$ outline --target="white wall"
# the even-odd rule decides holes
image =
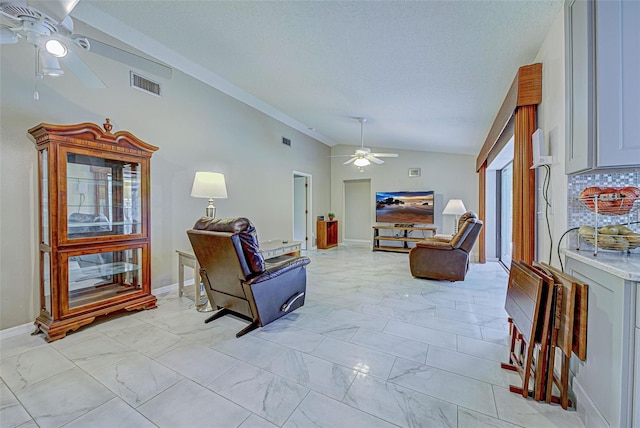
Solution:
[[[34,321],[39,306],[38,271],[37,152],[27,133],[28,129],[42,122],[64,124],[91,122],[101,124],[109,116],[116,131],[127,130],[143,140],[159,147],[151,162],[151,193],[152,287],[156,288],[177,283],[177,248],[190,248],[186,232],[204,212],[207,200],[189,197],[195,171],[208,170],[225,173],[229,197],[215,201],[218,217],[245,216],[255,222],[260,240],[292,239],[292,171],[300,171],[313,175],[313,217],[329,211],[330,173],[329,147],[179,72],[168,81],[163,81],[163,97],[159,98],[128,88],[129,69],[118,63],[102,58],[92,61],[108,89],[89,89],[81,86],[73,75],[45,79],[39,83],[40,101],[33,100],[33,48],[21,43],[17,45],[3,45],[0,66],[0,296],[0,330]],[[292,140],[291,148],[280,143],[282,135]]]
[[[548,262],[549,253],[552,249],[552,264],[559,268],[559,261],[557,255],[557,248],[558,240],[567,228],[567,177],[565,173],[565,85],[564,46],[564,8],[562,8],[545,39],[534,61],[543,63],[542,102],[538,108],[538,127],[543,129],[548,150],[553,159],[551,167],[551,183],[549,192],[551,205],[549,219],[552,231],[553,249],[549,238],[544,213],[544,201],[542,197],[542,187],[545,171],[542,167],[537,169],[537,185],[538,191],[537,204],[538,208],[537,225],[537,260]]]
[[[478,176],[475,170],[475,156],[402,150],[393,150],[400,157],[386,159],[384,164],[367,166],[362,173],[353,165],[343,165],[345,158],[331,158],[331,210],[340,218],[344,218],[344,182],[350,180],[371,179],[371,204],[375,199],[375,193],[381,191],[397,191],[432,190],[442,195],[443,204],[453,198],[462,199],[467,210],[478,211]],[[331,156],[352,154],[358,146],[339,145],[331,148]],[[453,233],[454,216],[443,216],[443,230],[438,230],[438,233]],[[408,168],[421,168],[421,177],[409,178]],[[370,229],[375,223],[375,210],[371,209],[367,227]],[[371,147],[372,151],[390,152],[386,149]],[[340,231],[340,241],[345,237]],[[445,209],[443,205],[439,209]]]

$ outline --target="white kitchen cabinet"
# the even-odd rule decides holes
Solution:
[[[595,51],[595,28],[593,3],[579,0],[567,1],[565,8],[565,80],[566,102],[566,141],[565,170],[567,174],[583,171],[589,169],[593,163],[593,143],[595,139]]]
[[[575,399],[577,412],[587,426],[620,427],[633,427],[638,426],[634,419],[637,415],[638,385],[640,346],[638,342],[638,301],[637,292],[640,276],[640,258],[616,253],[598,253],[597,257],[590,252],[565,250],[566,260],[566,272],[588,285],[588,301],[587,356],[584,362],[574,357],[571,362],[572,380],[571,384]]]
[[[566,154],[565,173],[570,174],[601,168],[615,168],[637,166],[640,162],[640,106],[637,101],[640,97],[640,28],[640,1],[597,1],[569,0],[565,7],[566,71]]]

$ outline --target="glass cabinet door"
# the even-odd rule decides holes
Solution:
[[[132,293],[138,292],[142,289],[143,279],[143,248],[132,248],[124,250],[75,254],[71,252],[67,258],[68,268],[68,310],[72,311],[79,307],[114,298],[126,296]]]
[[[141,165],[138,163],[75,153],[66,153],[67,193],[67,238],[71,240],[81,238],[120,235],[133,235],[142,233],[141,178]]]

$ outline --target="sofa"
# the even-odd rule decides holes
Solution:
[[[470,253],[483,227],[483,223],[474,212],[466,212],[460,217],[458,225],[458,232],[450,238],[428,238],[417,243],[410,251],[409,255],[410,271],[413,276],[419,278],[455,281],[463,281],[468,270]]]

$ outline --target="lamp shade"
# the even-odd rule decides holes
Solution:
[[[222,173],[206,172],[196,172],[192,188],[191,195],[193,197],[227,199],[227,190],[224,176]]]
[[[448,201],[448,202],[443,211],[443,215],[461,215],[465,213],[466,209],[461,199],[452,199]]]

